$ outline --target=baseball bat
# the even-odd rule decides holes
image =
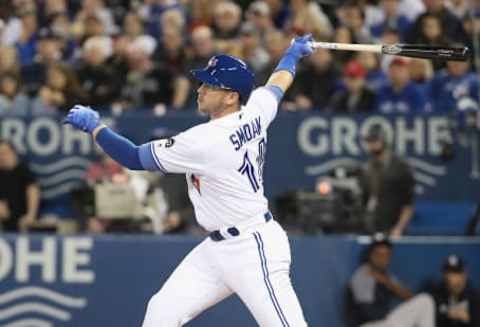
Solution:
[[[458,61],[467,61],[470,57],[470,52],[469,48],[465,46],[461,47],[440,46],[416,44],[393,44],[389,45],[377,44],[356,44],[340,43],[318,42],[313,42],[313,47],[317,49],[319,48],[335,50],[358,51],[363,51],[372,52],[380,54],[385,54],[410,57],[429,59],[451,60]]]

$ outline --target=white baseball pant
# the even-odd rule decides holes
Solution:
[[[292,286],[289,274],[291,260],[290,247],[286,233],[276,221],[272,220],[244,231],[237,237],[217,242],[208,238],[191,251],[172,274],[160,290],[150,299],[142,327],[178,327],[184,325],[205,310],[236,292],[261,327],[303,327],[307,326],[298,300]]]

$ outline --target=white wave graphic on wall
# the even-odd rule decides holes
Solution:
[[[412,168],[420,169],[428,173],[439,176],[444,175],[446,174],[447,170],[445,166],[435,165],[420,159],[412,157],[408,157],[407,160],[409,164]]]
[[[437,183],[437,178],[447,174],[446,166],[436,165],[419,158],[410,157],[406,159],[413,171],[415,182],[423,186],[434,187]],[[348,157],[340,157],[322,163],[318,165],[306,166],[305,171],[306,174],[312,176],[322,176],[327,174],[336,167],[343,166],[360,166],[364,161]]]
[[[3,325],[3,327],[54,327],[53,323],[43,319],[31,318],[27,318],[25,319],[19,319],[13,322]]]
[[[23,287],[0,294],[0,326],[8,327],[49,327],[55,325],[49,321],[71,321],[72,315],[67,309],[79,309],[84,308],[87,304],[86,298],[77,298],[48,289],[39,287]],[[26,302],[25,299],[34,297],[39,299],[34,301],[30,299]],[[31,318],[30,315],[41,316],[43,318]],[[52,302],[49,304],[39,302],[39,300]],[[5,320],[10,320],[15,318],[6,325]],[[16,305],[10,303],[16,302]]]
[[[41,175],[54,174],[69,168],[74,167],[78,167],[87,168],[91,163],[91,161],[82,157],[77,156],[73,156],[51,163],[44,164],[34,163],[30,164],[30,169],[37,174]]]
[[[86,304],[86,300],[83,298],[76,298],[65,295],[45,288],[30,286],[31,287],[25,287],[12,290],[2,294],[0,294],[0,305],[3,305],[9,302],[18,300],[24,297],[38,297],[55,302],[58,304],[74,308],[83,308]]]
[[[79,180],[77,181],[73,181],[62,184],[50,189],[42,189],[42,193],[41,195],[42,199],[49,200],[60,196],[69,193],[71,190],[79,185],[81,181]]]
[[[73,156],[49,163],[31,163],[30,166],[32,170],[36,175],[41,189],[41,197],[45,200],[50,200],[68,193],[72,190],[71,189],[77,186],[83,181],[87,167],[91,165],[91,161],[81,156]]]
[[[305,173],[308,175],[323,175],[329,172],[335,168],[339,166],[356,166],[361,164],[361,161],[350,157],[342,157],[323,162],[319,165],[309,166],[305,167]]]
[[[71,314],[65,310],[56,308],[50,305],[37,302],[25,302],[27,303],[17,304],[11,307],[4,309],[0,309],[0,321],[9,319],[15,316],[26,314],[31,314],[33,313],[38,314],[42,314],[49,317],[64,321],[67,321],[71,319]]]
[[[75,169],[70,169],[61,172],[55,175],[47,177],[40,177],[38,178],[38,182],[42,188],[46,188],[55,186],[58,184],[62,184],[69,180],[75,179],[73,180],[83,179],[85,175],[85,170]]]

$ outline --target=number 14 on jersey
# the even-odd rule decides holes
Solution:
[[[251,161],[248,149],[245,152],[243,158],[243,162],[241,166],[238,170],[241,174],[247,177],[252,188],[255,193],[259,190],[263,180],[263,167],[265,162],[266,148],[266,143],[265,138],[261,138],[258,144],[258,155],[254,162]]]

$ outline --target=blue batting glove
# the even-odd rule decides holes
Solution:
[[[65,124],[71,124],[76,128],[81,130],[85,132],[91,133],[96,127],[100,125],[100,118],[99,113],[89,107],[80,105],[75,105],[69,112],[67,116],[64,121]]]
[[[310,34],[300,37],[296,37],[292,42],[291,46],[287,49],[286,54],[289,54],[297,58],[297,60],[301,58],[309,55],[313,53],[314,49],[313,46],[313,42],[314,42],[312,34]]]
[[[274,71],[279,71],[284,70],[289,71],[295,77],[296,65],[302,57],[310,55],[314,51],[313,46],[313,38],[311,34],[309,34],[304,36],[295,38],[292,42],[291,46],[287,50]]]

